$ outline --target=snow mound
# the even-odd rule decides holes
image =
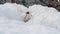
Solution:
[[[51,28],[51,27],[56,27],[56,26],[59,27],[60,25],[59,22],[60,22],[59,20],[60,20],[59,18],[59,15],[60,13],[59,12],[58,13],[56,9],[52,8],[51,7],[49,8],[49,7],[45,7],[40,5],[33,5],[33,6],[31,6],[29,8],[26,8],[25,6],[14,3],[5,3],[4,5],[0,5],[0,34],[60,34],[60,31],[54,28]],[[27,23],[23,22],[23,19],[26,14],[24,14],[28,11],[32,14],[32,18]],[[47,26],[44,25],[47,25]],[[48,27],[47,27],[48,26]]]
[[[17,3],[5,3],[4,5],[0,5],[0,16],[4,16],[10,19],[23,20],[21,19],[25,16],[25,12],[27,11],[27,8],[25,6],[16,4]]]
[[[59,25],[60,27],[60,12],[58,12],[55,8],[49,7],[38,5],[34,5],[29,7],[29,11],[31,11],[32,17],[32,18],[28,23],[38,24],[43,25],[44,25],[54,28],[60,29]]]

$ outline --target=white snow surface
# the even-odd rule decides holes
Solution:
[[[0,34],[60,34],[60,26],[59,28],[60,24],[60,20],[59,16],[60,18],[60,13],[55,9],[51,7],[48,7],[39,5],[35,5],[31,6],[28,8],[25,7],[25,6],[14,3],[5,3],[4,5],[0,5]],[[26,24],[23,20],[23,19],[26,14],[24,14],[28,11],[32,14],[32,17]]]

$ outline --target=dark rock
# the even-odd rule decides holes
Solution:
[[[16,0],[12,1],[18,3],[16,4],[21,4],[27,7],[28,7],[35,4],[40,4],[44,6],[47,6],[48,4],[47,0]]]
[[[0,4],[3,4],[7,2],[15,3],[24,5],[24,7],[25,5],[28,9],[30,5],[31,6],[35,4],[38,5],[39,4],[44,6],[53,7],[60,11],[60,0],[59,1],[57,0],[0,0]]]
[[[49,7],[53,7],[56,8],[60,13],[60,2],[57,1],[59,0],[48,0],[49,4]]]
[[[6,0],[0,0],[0,4],[2,4],[6,3]]]

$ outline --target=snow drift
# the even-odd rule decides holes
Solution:
[[[27,9],[27,8],[22,5],[18,5],[15,3],[11,4],[13,3],[5,3],[4,5],[0,5],[0,16],[4,16],[10,19],[12,19],[23,20],[20,18],[23,18]]]
[[[34,5],[29,7],[29,11],[31,11],[32,17],[32,19],[27,23],[31,23],[44,25],[49,26],[53,28],[57,28],[60,29],[59,25],[60,27],[60,12],[58,12],[55,8],[49,7],[38,5]]]
[[[24,7],[26,6],[15,4],[16,3],[11,4],[13,3],[5,3],[4,5],[0,5],[0,34],[60,34],[60,30],[57,30],[60,29],[59,25],[60,27],[60,25],[59,21],[60,23],[59,19],[60,20],[59,16],[60,18],[60,13],[55,9],[51,7],[48,7],[39,5],[35,5],[31,6],[28,8]],[[26,14],[24,14],[28,11],[32,14],[32,17],[26,24],[23,20],[23,19]],[[45,27],[45,25],[46,25],[46,26]],[[56,29],[56,28],[57,28],[58,29]]]

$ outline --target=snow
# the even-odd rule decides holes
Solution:
[[[60,18],[60,13],[55,9],[51,7],[48,7],[39,5],[35,5],[31,6],[28,8],[25,7],[25,6],[14,3],[5,3],[4,5],[0,5],[0,34],[60,34],[60,29],[59,31],[60,27],[59,28],[60,24],[59,21],[60,23],[59,19],[60,20],[59,16]],[[32,17],[26,24],[23,20],[23,19],[26,14],[24,14],[28,11],[31,13]]]
[[[51,28],[56,28],[60,29],[59,25],[60,27],[60,12],[58,12],[55,8],[49,7],[38,5],[34,5],[29,7],[29,11],[31,11],[32,17],[32,19],[27,23],[39,24],[46,26],[53,27]]]

